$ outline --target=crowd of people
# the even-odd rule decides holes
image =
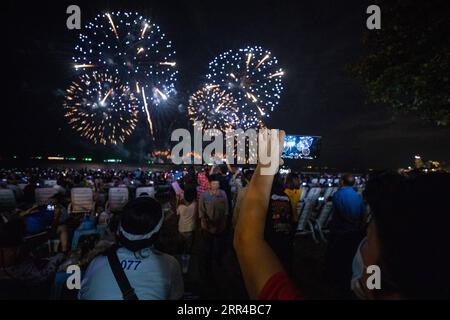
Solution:
[[[328,229],[325,277],[342,294],[341,298],[360,298],[364,299],[449,297],[449,217],[445,201],[450,183],[450,176],[444,173],[405,176],[392,172],[377,173],[362,178],[351,174],[321,175],[290,173],[261,176],[261,164],[255,168],[230,166],[226,163],[209,167],[201,166],[155,172],[142,170],[38,169],[0,169],[1,190],[12,190],[14,202],[4,202],[0,196],[0,294],[2,299],[31,298],[36,291],[41,299],[44,291],[48,298],[109,299],[183,299],[198,288],[197,298],[213,298],[218,279],[226,272],[233,272],[244,283],[249,298],[270,299],[307,299],[301,284],[292,282],[294,274],[303,272],[301,268],[292,269],[295,252],[293,247],[304,219],[316,219],[325,204],[330,203],[333,209],[323,226]],[[85,212],[71,212],[72,191],[78,188],[91,188],[94,206]],[[73,291],[65,289],[66,268],[74,263],[82,269],[81,289]],[[109,191],[115,188],[126,188],[129,197],[123,207],[114,211],[108,204]],[[382,271],[381,289],[371,290],[365,285],[369,275],[365,271],[368,265],[378,265]],[[36,191],[41,188],[53,189],[46,202],[36,200]],[[323,190],[317,197],[307,198],[307,191],[314,188]],[[312,214],[305,218],[304,204],[312,200]],[[189,274],[197,272],[197,279],[188,285]],[[136,191],[142,187],[150,187],[154,193]],[[326,188],[335,188],[333,192],[324,197]],[[234,261],[237,269],[228,268]]]

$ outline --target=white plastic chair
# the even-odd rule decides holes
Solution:
[[[328,232],[328,230],[324,230],[327,224],[331,217],[333,210],[333,205],[332,201],[327,201],[322,207],[318,217],[317,218],[314,223],[317,231],[318,231],[319,235],[323,242],[327,242],[324,233]]]
[[[336,187],[328,187],[325,191],[323,196],[325,201],[327,201],[328,198],[333,196],[335,192],[336,192],[338,188]]]
[[[298,235],[307,235],[311,234],[315,242],[317,243],[318,241],[315,235],[313,225],[310,219],[311,216],[313,211],[314,201],[306,201],[305,200],[304,205],[300,206],[300,204],[297,209],[299,213],[299,220],[296,233]],[[306,228],[309,227],[309,230]]]
[[[154,198],[155,198],[155,188],[153,186],[150,186],[146,187],[138,187],[136,190],[136,198],[140,197],[143,193],[147,193],[149,197]]]
[[[119,187],[113,187],[115,188],[110,188],[108,194],[108,201],[106,205],[107,209],[111,212],[114,212],[121,211],[126,204],[127,204],[129,197],[129,193],[127,188]]]
[[[23,191],[27,185],[28,184],[23,183],[19,183],[18,185],[21,190]]]
[[[36,188],[35,191],[35,200],[37,205],[40,206],[49,204],[49,199],[54,196],[57,192],[57,190],[51,187],[46,187],[48,188]]]
[[[45,187],[53,187],[57,184],[57,180],[44,180],[44,183],[43,183]]]
[[[8,183],[7,188],[12,190],[14,193],[16,200],[16,201],[22,198],[23,196],[23,191],[19,186],[11,184],[9,184]]]
[[[318,187],[312,187],[308,192],[308,193],[305,198],[305,202],[308,201],[314,201],[318,199],[322,190],[322,188]]]
[[[93,191],[91,188],[81,187],[72,188],[71,193],[71,202],[69,205],[68,210],[69,214],[76,213],[91,213],[94,211],[95,203],[93,199]]]
[[[0,189],[0,207],[5,208],[12,209],[16,207],[16,201],[15,196],[13,190],[9,189]]]
[[[307,194],[309,190],[309,187],[305,186],[302,186],[302,191],[300,199],[300,201],[303,201],[306,197]]]

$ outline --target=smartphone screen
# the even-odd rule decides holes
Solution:
[[[313,160],[318,158],[320,153],[321,140],[321,136],[313,136],[291,135],[286,135],[285,137],[282,158],[289,159],[302,159]]]

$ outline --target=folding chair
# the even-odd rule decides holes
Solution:
[[[300,218],[305,204],[304,201],[300,200],[297,205],[297,209],[296,207],[297,212],[297,216],[299,221],[300,221]],[[297,227],[298,229],[298,224]]]
[[[129,198],[129,192],[127,188],[119,187],[113,187],[115,188],[110,188],[108,194],[108,200],[106,206],[107,210],[111,212],[117,212],[122,210],[127,203]]]
[[[46,187],[55,187],[53,186],[57,185],[57,180],[44,180],[43,185]]]
[[[318,231],[320,237],[323,242],[327,242],[327,241],[324,234],[328,232],[328,230],[324,230],[327,224],[331,217],[333,210],[333,205],[332,201],[327,201],[322,207],[318,217],[317,218],[314,223],[317,231]]]
[[[309,190],[310,189],[306,186],[302,186],[302,191],[300,199],[300,201],[303,201],[306,197],[307,194]]]
[[[79,247],[79,243],[81,242],[81,239],[88,237],[93,237],[97,239],[97,241],[100,239],[101,235],[100,231],[95,228],[94,229],[90,229],[86,230],[80,229],[75,230],[72,241],[71,249],[72,251],[76,251]]]
[[[312,187],[308,192],[308,193],[305,198],[305,202],[308,201],[316,201],[319,197],[321,193],[322,189],[323,188],[317,187]]]
[[[155,188],[152,186],[148,186],[150,187],[138,187],[136,190],[136,198],[141,197],[143,193],[147,193],[149,197],[154,198],[155,198]]]
[[[336,187],[328,187],[325,191],[323,196],[325,201],[327,201],[328,198],[333,196],[335,192],[336,192],[338,188]]]
[[[23,196],[23,192],[21,188],[20,190],[20,187],[16,185],[10,184],[9,185],[8,183],[7,188],[13,191],[16,199],[16,201],[21,199]]]
[[[16,206],[16,201],[14,191],[10,189],[0,189],[0,208],[9,209],[14,209]]]
[[[93,199],[93,191],[91,188],[81,187],[76,188],[72,188],[71,193],[71,202],[68,207],[68,214],[79,213],[94,213],[95,203]]]
[[[298,206],[297,210],[301,210],[301,212],[299,212],[299,222],[297,228],[296,235],[309,235],[311,234],[315,242],[318,243],[318,241],[314,232],[314,227],[310,219],[311,216],[313,211],[313,208],[315,201],[307,201],[309,200],[305,201],[303,206]],[[309,230],[306,228],[309,227]]]
[[[40,206],[46,205],[49,204],[49,199],[54,196],[57,192],[57,190],[51,187],[46,187],[44,188],[36,188],[35,191],[35,200],[37,205]]]
[[[49,248],[48,245],[48,241],[50,240],[51,232],[51,227],[48,227],[47,229],[39,233],[31,235],[24,237],[24,248],[27,248],[27,250],[31,251],[44,247]],[[50,250],[48,252],[50,255]]]

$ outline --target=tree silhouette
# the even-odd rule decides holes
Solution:
[[[373,103],[390,105],[396,114],[413,113],[424,119],[433,121],[438,125],[448,125],[450,120],[450,0],[431,0],[423,1],[401,0],[381,0],[374,3],[381,7],[381,30],[368,30],[363,37],[363,44],[366,52],[360,60],[349,67],[351,73],[363,82],[368,94],[368,100]]]

